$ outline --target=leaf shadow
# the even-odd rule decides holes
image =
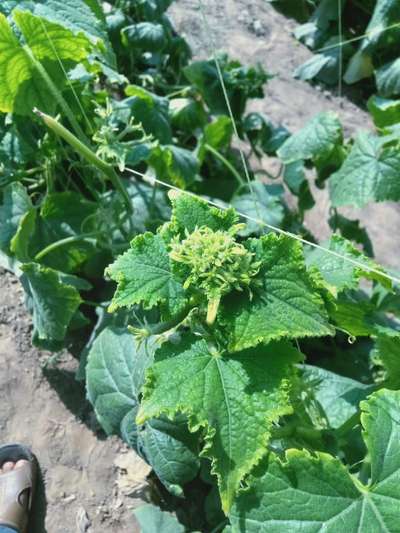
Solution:
[[[105,440],[107,437],[96,421],[93,409],[86,397],[86,392],[84,382],[77,381],[75,371],[57,368],[43,368],[43,373],[49,384],[55,391],[59,398],[69,411],[91,431],[94,433],[99,440]]]

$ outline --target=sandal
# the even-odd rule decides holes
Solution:
[[[0,474],[0,525],[7,526],[15,529],[21,533],[25,533],[27,529],[29,515],[32,505],[37,474],[37,463],[35,458],[29,449],[21,445],[14,444],[0,446],[0,466],[9,461],[15,463],[19,460],[26,460],[28,463],[15,469]],[[27,495],[27,502],[23,501],[23,495]]]

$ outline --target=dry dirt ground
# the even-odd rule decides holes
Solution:
[[[76,362],[69,354],[63,352],[57,365],[42,366],[49,360],[49,354],[39,352],[30,345],[30,321],[23,304],[22,292],[16,279],[0,269],[0,442],[20,441],[32,446],[40,460],[43,478],[39,492],[35,527],[28,533],[133,533],[137,530],[131,510],[147,497],[145,477],[148,471],[146,465],[116,439],[105,439],[97,426],[86,400],[84,391],[74,378]],[[291,35],[294,25],[277,12],[264,0],[229,0],[204,2],[210,28],[205,32],[197,0],[178,0],[170,10],[178,31],[186,35],[198,57],[208,57],[211,34],[218,49],[224,49],[247,64],[259,62],[276,77],[268,84],[265,100],[253,103],[251,108],[264,111],[275,121],[280,122],[295,131],[317,112],[330,109],[337,111],[343,120],[347,133],[370,125],[368,116],[347,100],[292,79],[293,68],[310,56],[309,52],[297,44]],[[371,233],[378,259],[394,268],[399,268],[398,258],[392,253],[399,248],[400,232],[393,231],[400,226],[400,213],[394,204],[366,207],[360,216]],[[308,218],[309,227],[320,236],[328,235],[325,222],[328,204],[325,192],[318,194],[319,203]],[[276,162],[266,159],[261,163],[270,168]]]

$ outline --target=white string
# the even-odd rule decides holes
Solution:
[[[223,93],[225,101],[236,139],[240,143],[241,141],[227,91],[220,63],[218,57],[212,31],[208,22],[204,8],[203,1],[199,0],[199,5],[203,21],[209,40],[211,53],[216,66],[219,80]],[[258,218],[261,216],[259,209],[258,201],[255,195],[252,185],[250,174],[244,153],[239,144],[237,148],[239,152],[246,179],[248,183],[249,188],[255,207]]]
[[[322,47],[313,52],[318,53],[330,50],[340,46],[341,48],[347,44],[351,44],[358,41],[362,40],[365,38],[373,36],[379,32],[381,35],[388,31],[393,29],[400,28],[400,21],[399,23],[395,23],[386,27],[387,28],[380,29],[374,28],[367,32],[359,36],[357,36],[348,40],[344,41],[334,44]]]
[[[299,235],[282,229],[268,223],[263,220],[252,217],[236,210],[237,215],[242,218],[258,224],[271,230],[300,242],[304,244],[329,254],[344,261],[346,261],[363,270],[380,276],[393,282],[400,285],[400,279],[381,270],[364,264],[356,260],[325,247],[307,240]],[[222,210],[226,210],[234,206],[228,205],[223,205],[189,191],[180,188],[158,179],[153,176],[144,174],[133,169],[125,167],[125,171],[140,177],[147,183],[153,186],[157,184],[180,193],[182,193],[197,199],[201,199],[212,206]]]
[[[339,98],[342,96],[342,92],[343,84],[342,86],[343,68],[343,47],[341,46],[339,50],[339,55],[338,78],[339,80],[338,85]],[[338,0],[338,16],[339,38],[339,42],[342,42],[343,33],[342,12],[342,0]]]

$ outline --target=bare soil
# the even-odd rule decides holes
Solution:
[[[42,475],[35,512],[35,523],[29,533],[133,533],[138,530],[130,510],[148,498],[146,479],[148,467],[116,438],[106,439],[97,424],[86,400],[84,388],[74,377],[77,362],[69,353],[61,353],[56,365],[51,363],[50,355],[32,348],[30,341],[31,321],[24,307],[22,290],[14,276],[0,270],[0,442],[20,441],[32,447],[41,463]],[[251,109],[265,112],[271,119],[295,131],[316,113],[325,110],[334,110],[340,115],[347,133],[371,126],[369,116],[345,98],[293,79],[291,75],[294,68],[309,57],[310,53],[292,38],[293,23],[275,11],[266,0],[228,0],[206,3],[207,20],[210,27],[205,31],[197,0],[178,0],[170,10],[178,31],[185,34],[199,59],[210,56],[209,44],[211,35],[218,49],[223,49],[246,64],[260,63],[276,77],[268,83],[265,100],[251,103]],[[395,204],[371,205],[360,211],[346,210],[346,214],[361,218],[371,235],[378,260],[394,268],[400,268],[399,260],[393,252],[400,245],[400,232],[393,231],[400,226],[400,211]],[[318,237],[326,237],[330,231],[325,223],[329,207],[326,191],[317,191],[318,203],[306,220],[310,228]],[[266,169],[273,169],[277,162],[272,158],[265,158],[261,163]]]

